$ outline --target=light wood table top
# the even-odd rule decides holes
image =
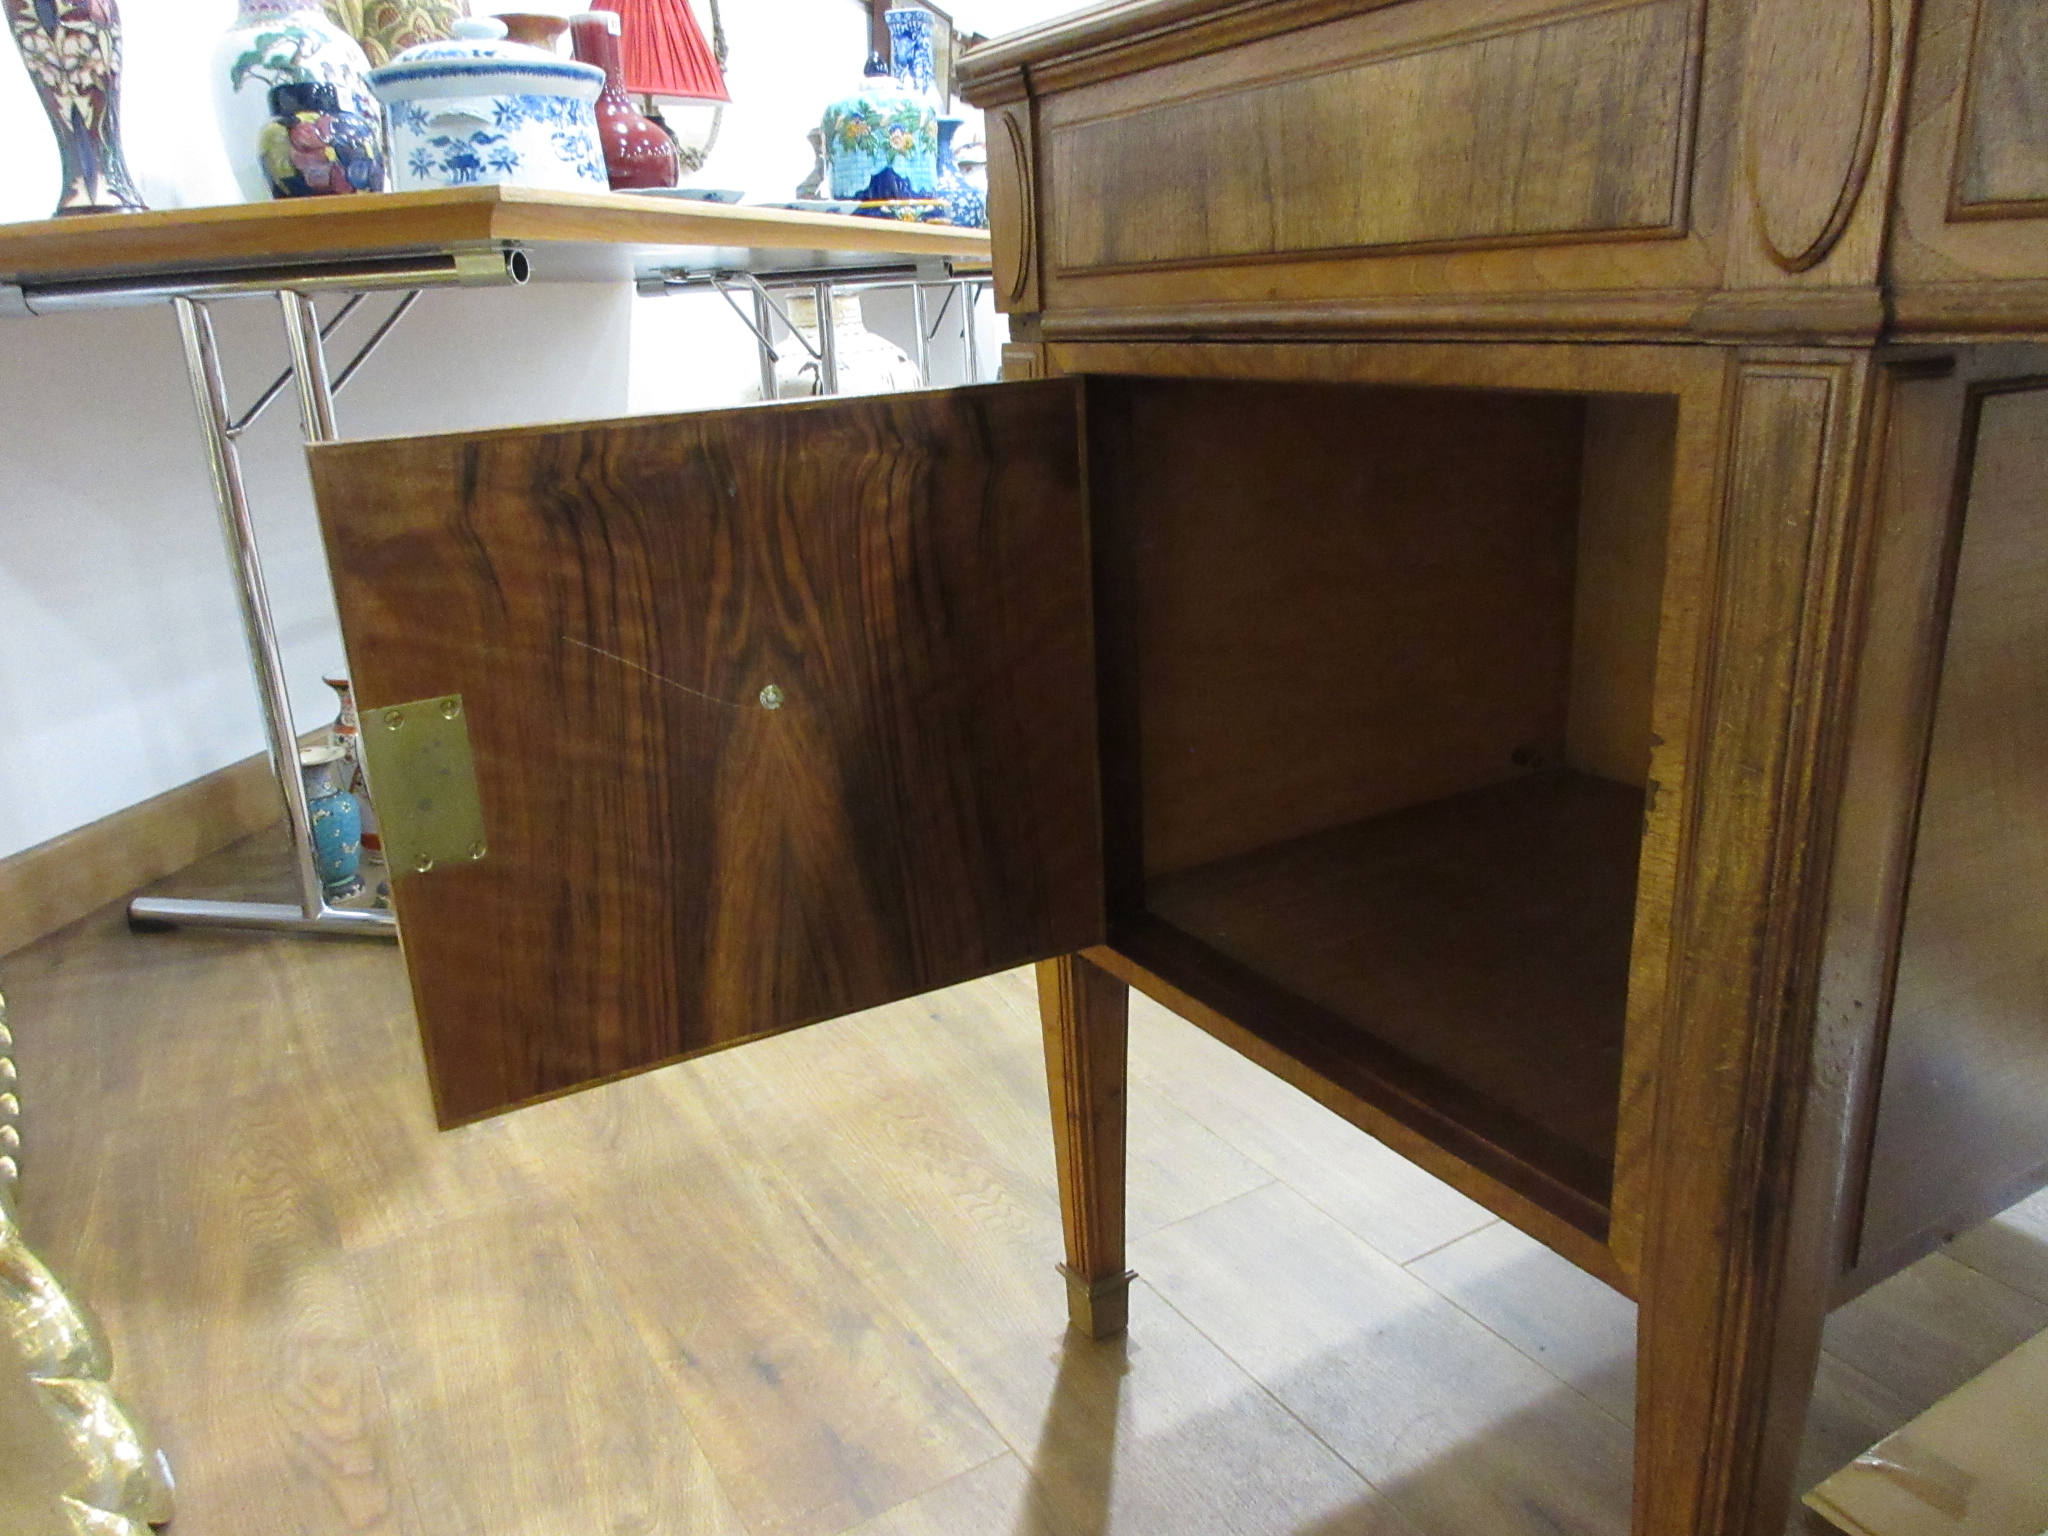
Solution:
[[[986,231],[617,193],[581,193],[484,186],[452,190],[306,199],[128,214],[79,215],[0,226],[0,282],[27,286],[102,278],[394,256],[497,244],[521,244],[535,255],[537,277],[624,277],[677,265],[710,265],[712,252],[772,253],[778,267],[826,266],[870,256],[950,258],[976,265],[986,261],[989,245]]]

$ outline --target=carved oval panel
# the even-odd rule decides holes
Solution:
[[[1886,89],[1890,52],[1889,0],[1755,0],[1752,10],[1746,110],[1748,176],[1762,238],[1773,259],[1787,271],[1804,271],[1826,258],[1850,220],[1870,171]]]
[[[1023,300],[1029,285],[1036,210],[1033,206],[1029,147],[1015,108],[990,115],[999,118],[1001,130],[989,133],[990,152],[988,169],[990,192],[991,257],[997,288],[1006,308]]]

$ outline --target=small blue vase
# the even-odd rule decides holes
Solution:
[[[310,747],[301,750],[301,771],[307,798],[315,867],[328,900],[337,901],[359,894],[364,888],[360,873],[361,845],[361,811],[357,798],[343,787],[340,778],[345,766],[345,753],[339,747]]]
[[[985,194],[966,178],[953,155],[953,137],[964,121],[957,117],[941,117],[938,121],[937,169],[938,175],[937,196],[943,206],[944,222],[963,227],[988,228],[988,219]]]

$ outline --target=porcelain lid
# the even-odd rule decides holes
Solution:
[[[562,96],[594,101],[604,86],[603,70],[531,46],[507,41],[505,24],[492,16],[457,20],[450,38],[415,45],[366,76],[373,93],[384,103],[459,97],[514,95]]]

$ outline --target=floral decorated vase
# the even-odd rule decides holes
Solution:
[[[144,210],[123,159],[119,137],[118,102],[121,66],[121,34],[117,0],[0,0],[13,36],[59,143],[63,186],[55,214]]]
[[[263,156],[263,142],[273,121],[271,93],[281,85],[326,84],[333,88],[337,110],[374,126],[381,136],[381,111],[365,80],[369,63],[355,40],[328,19],[317,0],[240,0],[237,20],[216,46],[213,73],[220,130],[244,201],[262,202],[276,194]]]
[[[953,141],[964,119],[949,116],[938,119],[938,198],[942,206],[942,221],[961,227],[988,228],[988,219],[985,192],[974,184],[955,158]]]
[[[327,900],[338,901],[362,894],[360,806],[341,781],[346,768],[346,752],[340,745],[302,747],[299,754],[312,834],[314,863]]]
[[[832,198],[870,201],[933,197],[937,189],[937,112],[928,99],[904,89],[876,63],[872,62],[859,90],[827,107],[822,123]]]
[[[260,156],[274,197],[285,198],[383,191],[385,176],[381,123],[341,108],[334,86],[325,82],[300,82],[273,87],[270,93],[273,117],[259,138]]]
[[[594,107],[605,80],[603,70],[505,40],[505,27],[492,17],[457,21],[453,39],[414,47],[370,75],[371,86],[386,107],[391,143],[391,173],[394,190],[405,191],[482,184],[505,184],[564,190],[603,191],[609,186]]]

